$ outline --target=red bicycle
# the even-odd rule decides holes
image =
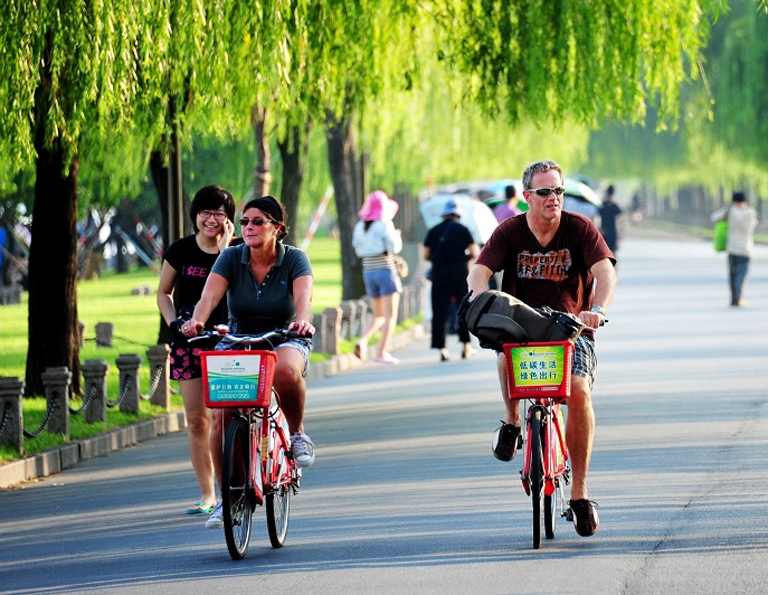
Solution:
[[[524,447],[523,467],[520,473],[524,491],[531,497],[533,517],[533,549],[541,548],[542,506],[543,499],[543,522],[547,539],[554,538],[557,518],[562,517],[572,521],[570,509],[565,498],[564,487],[570,480],[570,470],[568,452],[565,436],[565,426],[561,406],[570,394],[570,375],[573,345],[569,340],[561,342],[513,343],[504,345],[510,399],[525,399],[528,406],[521,434]]]
[[[244,559],[250,541],[252,518],[255,507],[265,505],[269,538],[273,548],[283,547],[289,524],[291,496],[299,491],[301,474],[292,456],[289,427],[280,405],[280,398],[273,386],[277,345],[302,335],[286,329],[279,329],[253,336],[229,334],[227,326],[221,325],[214,331],[204,331],[197,337],[216,337],[227,340],[232,348],[216,351],[202,351],[201,356],[205,404],[213,408],[227,408],[231,414],[224,442],[222,466],[222,495],[224,532],[229,553],[233,559]]]

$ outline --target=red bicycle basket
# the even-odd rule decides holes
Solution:
[[[546,342],[512,343],[504,344],[503,348],[506,360],[508,386],[510,399],[545,397],[565,399],[570,396],[571,382],[571,369],[573,345],[569,340],[560,342]]]
[[[252,351],[201,351],[202,376],[204,399],[207,407],[215,408],[238,407],[262,407],[269,406],[274,379],[274,370],[277,357],[275,351],[250,350]]]

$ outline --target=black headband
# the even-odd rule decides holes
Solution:
[[[270,218],[279,223],[284,223],[283,210],[279,202],[273,197],[268,195],[261,197],[252,199],[244,207],[243,212],[250,208],[257,208],[270,217]]]

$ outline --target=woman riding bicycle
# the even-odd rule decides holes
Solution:
[[[291,431],[291,448],[298,467],[309,467],[314,461],[314,444],[304,432],[303,421],[306,396],[305,376],[315,328],[311,323],[311,304],[313,289],[312,269],[307,255],[299,249],[282,243],[288,232],[287,219],[284,206],[271,195],[250,200],[245,206],[240,222],[244,244],[228,248],[222,252],[211,272],[191,319],[181,327],[185,335],[191,337],[201,330],[215,306],[226,293],[229,312],[230,332],[234,334],[254,334],[285,327],[308,336],[283,343],[277,349],[274,384]],[[213,409],[214,421],[212,435],[212,452],[221,452],[222,445],[223,409]],[[222,526],[220,501],[205,526],[216,528]],[[221,480],[221,457],[215,457],[217,479]]]

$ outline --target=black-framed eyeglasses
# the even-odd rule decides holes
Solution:
[[[222,221],[227,218],[227,214],[225,212],[216,210],[202,210],[198,212],[198,216],[202,217],[203,219],[207,219],[213,217],[218,221]]]
[[[275,221],[267,218],[257,217],[250,219],[244,217],[239,219],[239,223],[243,229],[249,225],[249,224],[253,224],[255,226],[261,226],[267,223],[272,223],[274,226]]]
[[[565,187],[556,187],[552,188],[546,187],[540,187],[542,188],[528,189],[528,192],[533,192],[542,197],[548,197],[553,192],[558,195],[563,195],[565,191]]]

